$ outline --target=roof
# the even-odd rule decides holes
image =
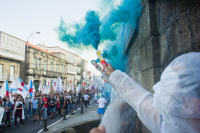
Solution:
[[[75,55],[77,56],[79,56],[75,54],[62,48],[58,46],[47,47],[47,46],[40,44],[36,44],[39,45],[40,45],[47,48],[53,48],[57,47],[63,50]]]
[[[37,49],[51,55],[55,56],[55,57],[59,58],[59,57],[51,53],[40,48],[32,44],[28,43],[28,46],[31,47],[35,49]],[[27,43],[26,44],[27,46]]]
[[[23,40],[14,36],[2,31],[0,31],[0,34],[3,33],[16,39],[20,40],[24,42],[27,42]]]
[[[74,55],[82,59],[83,58],[78,55],[66,50],[67,49],[64,49],[58,46],[47,47],[47,46],[40,44],[36,44],[39,45],[40,45],[47,48],[53,48],[57,47],[61,49]]]

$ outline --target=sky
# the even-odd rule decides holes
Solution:
[[[88,69],[92,71],[96,76],[101,74],[91,65],[90,61],[97,58],[95,50],[87,51],[74,51],[73,49],[69,49],[66,44],[58,40],[58,36],[55,30],[56,27],[59,26],[61,16],[66,23],[70,23],[79,22],[83,20],[87,11],[92,10],[100,11],[99,6],[100,0],[0,0],[0,6],[1,4],[0,13],[0,30],[23,40],[27,41],[29,35],[34,32],[42,32],[39,34],[34,34],[29,40],[29,42],[35,45],[38,44],[43,44],[46,46],[59,46],[80,56],[88,61]]]

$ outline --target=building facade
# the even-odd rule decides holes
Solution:
[[[57,53],[56,52],[57,56],[36,46],[31,44],[28,44],[29,51],[28,49],[26,53],[25,68],[25,72],[26,82],[27,84],[29,80],[32,80],[34,85],[35,85],[36,90],[38,89],[40,82],[42,86],[45,85],[47,80],[50,82],[50,87],[54,78],[55,80],[59,77],[58,76],[62,79],[63,83],[63,86],[66,82],[66,68],[67,62],[61,57],[65,55],[62,53]],[[50,90],[53,88],[47,88]]]
[[[13,79],[14,78],[21,77],[20,72],[21,66],[21,62],[24,62],[25,48],[25,41],[22,40],[18,38],[1,31],[0,32],[0,88],[5,80],[6,79],[10,84]]]
[[[87,64],[88,62],[80,57],[80,56],[77,55],[68,51],[57,46],[53,47],[48,47],[40,44],[36,45],[44,50],[47,50],[52,53],[61,52],[66,55],[65,56],[64,59],[68,62],[67,69],[67,77],[66,81],[68,88],[70,84],[71,86],[71,82],[76,88],[78,84],[82,84],[84,82],[86,85],[87,83],[87,78],[86,80],[87,74]]]

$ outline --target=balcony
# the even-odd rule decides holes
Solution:
[[[0,81],[4,81],[7,80],[7,73],[0,73]]]
[[[50,77],[58,77],[59,76],[65,78],[66,77],[66,73],[55,72],[51,71],[46,71],[46,75],[43,76]]]
[[[33,69],[33,75],[43,75],[44,71],[41,69]]]

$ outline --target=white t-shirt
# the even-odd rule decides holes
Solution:
[[[99,98],[97,102],[99,103],[99,108],[105,108],[105,105],[107,101],[103,98]]]
[[[87,94],[85,95],[84,96],[84,100],[88,100],[89,96]]]

